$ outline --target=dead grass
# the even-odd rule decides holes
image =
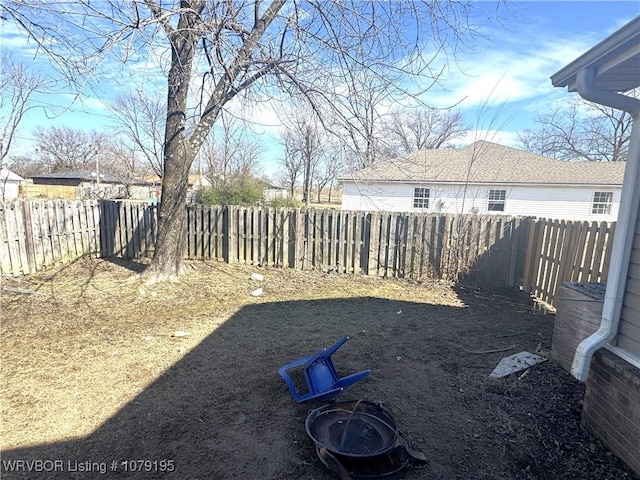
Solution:
[[[264,282],[251,281],[250,274],[257,269],[239,265],[194,263],[178,285],[166,284],[146,288],[135,277],[136,264],[119,265],[106,261],[80,260],[74,264],[20,281],[5,280],[4,285],[33,290],[35,294],[15,293],[5,290],[2,294],[2,379],[3,448],[8,449],[53,442],[89,435],[245,305],[284,301],[368,296],[461,306],[454,292],[444,285],[434,284],[429,289],[404,282],[324,274],[277,269],[259,271],[267,276]],[[263,296],[253,298],[249,293],[261,285],[265,292]],[[188,332],[187,337],[174,337],[175,332]]]
[[[338,364],[348,372],[370,367],[373,375],[349,388],[342,396],[379,402],[392,412],[408,443],[428,456],[430,465],[406,471],[404,479],[516,479],[613,480],[635,478],[603,446],[580,429],[580,405],[584,389],[551,360],[537,366],[522,378],[518,375],[495,380],[486,378],[501,357],[524,349],[548,355],[554,316],[533,307],[531,299],[516,292],[487,292],[439,283],[419,284],[374,278],[210,263],[193,263],[181,282],[145,288],[135,275],[145,267],[135,263],[82,259],[70,265],[21,280],[3,279],[1,301],[1,401],[3,459],[62,459],[66,461],[169,460],[175,462],[174,472],[136,472],[110,471],[98,478],[227,479],[318,480],[335,478],[320,463],[303,426],[307,414],[316,404],[294,404],[276,368],[348,334],[353,338],[341,351]],[[3,469],[2,479],[89,478],[83,472],[13,472]],[[266,276],[262,283],[249,279],[254,270]],[[249,295],[257,286],[265,290],[261,297]]]

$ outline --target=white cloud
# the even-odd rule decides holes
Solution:
[[[572,38],[566,37],[559,41],[556,34],[541,32],[522,31],[517,33],[503,32],[491,42],[483,42],[475,48],[473,54],[458,60],[459,70],[450,72],[448,77],[443,79],[444,90],[435,88],[428,93],[429,103],[439,107],[445,107],[458,104],[466,108],[482,105],[488,101],[495,103],[506,103],[530,99],[553,90],[549,77],[555,72],[587,50],[593,43],[593,39],[585,35]]]
[[[33,40],[29,38],[27,34],[13,23],[5,20],[0,20],[0,47],[3,51],[8,51],[17,58],[22,59],[25,57],[33,58],[35,55],[37,50],[37,46]]]

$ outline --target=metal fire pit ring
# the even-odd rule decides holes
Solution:
[[[316,445],[316,452],[325,466],[339,475],[342,480],[381,478],[399,472],[410,463],[411,459],[426,462],[426,456],[409,448],[400,435],[393,417],[379,405],[365,400],[359,401],[343,402],[325,405],[310,412],[305,423],[306,431]]]

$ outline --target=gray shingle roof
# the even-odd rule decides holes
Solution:
[[[625,162],[571,162],[553,159],[486,141],[478,141],[461,149],[427,149],[371,166],[341,178],[342,181],[424,183],[460,183],[507,184],[574,185],[622,185],[625,166]]]
[[[39,174],[34,175],[30,178],[37,179],[70,179],[90,182],[91,181],[95,181],[95,172],[83,171],[70,171],[66,172],[62,172]],[[133,179],[126,179],[125,177],[104,173],[100,173],[100,181],[106,183],[120,184],[125,183],[136,185],[151,185],[151,183],[143,180]]]

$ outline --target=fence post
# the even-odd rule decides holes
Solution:
[[[378,276],[379,252],[379,214],[375,212],[368,214],[368,227],[367,250],[367,274]]]
[[[228,214],[228,228],[227,232],[228,240],[228,264],[236,263],[237,259],[237,226],[236,222],[237,212],[237,208],[233,206],[227,206]]]
[[[289,259],[289,267],[294,269],[298,269],[298,248],[299,226],[299,209],[290,209],[289,235],[288,239]]]

